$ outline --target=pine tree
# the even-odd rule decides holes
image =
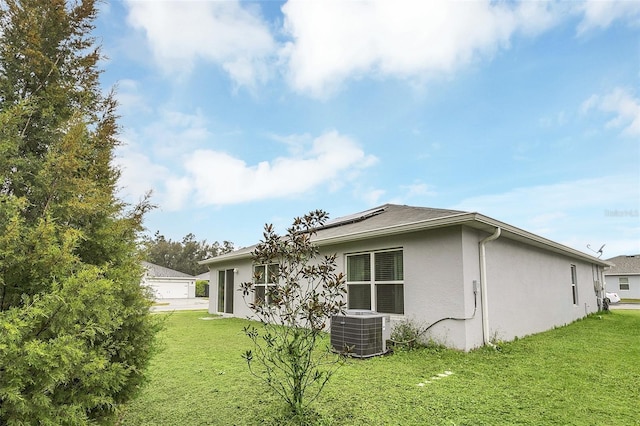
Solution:
[[[99,85],[100,72],[97,65],[102,53],[91,35],[97,11],[93,0],[68,3],[62,0],[5,0],[0,3],[0,424],[85,424],[93,421],[110,422],[119,405],[133,397],[145,379],[144,372],[152,353],[158,325],[149,313],[150,301],[139,281],[142,273],[136,241],[141,232],[144,215],[151,207],[147,199],[131,208],[116,198],[116,187],[119,174],[112,162],[118,131],[114,93],[103,95]]]

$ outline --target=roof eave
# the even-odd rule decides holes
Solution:
[[[432,229],[450,226],[473,220],[474,213],[463,213],[454,215],[402,224],[388,226],[371,230],[360,231],[356,232],[323,238],[315,238],[314,242],[320,246],[330,245],[379,237],[389,236],[388,235],[408,233],[428,229]]]
[[[239,260],[253,257],[252,256],[252,251],[244,251],[237,253],[233,252],[211,258],[200,261],[198,261],[198,265],[212,265],[225,262],[231,260]]]
[[[475,212],[475,221],[496,227],[500,227],[502,231],[515,236],[515,240],[521,239],[527,243],[578,259],[584,260],[597,265],[605,267],[613,267],[612,263],[595,257],[575,249],[521,229]]]
[[[398,234],[402,234],[424,230],[434,229],[458,225],[465,225],[491,233],[496,227],[500,227],[504,233],[514,239],[558,253],[605,267],[613,267],[612,263],[594,257],[580,251],[486,216],[475,212],[465,212],[448,216],[402,224],[322,238],[318,236],[312,240],[319,246],[326,246]],[[239,260],[251,258],[253,251],[245,251],[237,254],[231,253],[198,262],[202,265],[212,265],[232,260]]]
[[[505,232],[527,243],[575,258],[581,259],[598,265],[611,267],[613,264],[545,238],[473,211],[472,213],[462,213],[444,217],[423,220],[405,224],[395,225],[377,229],[317,239],[315,241],[319,246],[323,246],[386,236],[394,234],[407,233],[418,231],[458,225],[465,225],[491,233],[498,226]]]

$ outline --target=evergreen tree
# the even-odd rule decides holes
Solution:
[[[151,301],[139,282],[142,273],[136,241],[142,230],[143,216],[151,207],[146,199],[131,209],[115,197],[119,173],[112,163],[118,130],[113,93],[103,95],[99,86],[100,50],[91,34],[97,11],[93,0],[69,2],[62,0],[4,0],[0,2],[0,424],[79,424],[111,422],[120,404],[132,398],[144,380],[144,372],[154,348],[154,338],[159,326],[149,313]]]
[[[208,267],[197,262],[203,260],[233,251],[234,248],[233,243],[224,240],[222,244],[216,241],[210,244],[205,240],[197,241],[194,234],[190,233],[183,237],[182,241],[175,241],[168,239],[157,231],[152,238],[146,236],[144,241],[146,261],[192,275],[197,275],[208,271]]]

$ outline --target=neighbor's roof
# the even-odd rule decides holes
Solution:
[[[210,278],[210,272],[209,271],[202,273],[194,277],[198,280],[204,280],[208,281]]]
[[[313,239],[317,245],[323,246],[424,230],[463,225],[491,233],[497,228],[501,228],[502,236],[566,255],[570,257],[582,259],[603,266],[611,266],[610,263],[563,245],[475,212],[409,206],[403,205],[386,204],[375,208],[329,221],[323,227],[318,229]],[[255,246],[251,246],[200,262],[202,264],[214,264],[233,259],[249,258]]]
[[[604,273],[607,275],[631,275],[640,274],[640,254],[635,255],[624,255],[615,257],[607,260],[607,261],[615,265]]]
[[[144,268],[147,270],[149,276],[153,277],[172,278],[178,278],[176,277],[185,278],[196,278],[191,275],[178,271],[169,268],[154,264],[149,262],[143,261],[142,263]]]

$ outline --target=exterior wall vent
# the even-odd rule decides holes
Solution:
[[[355,357],[364,358],[380,355],[387,353],[386,342],[390,337],[390,316],[366,310],[349,310],[343,315],[337,315],[332,317],[330,330],[331,340],[331,345],[334,351],[339,352],[346,352],[346,348],[349,348],[348,354]]]

